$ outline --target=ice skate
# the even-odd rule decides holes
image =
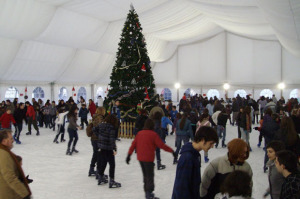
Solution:
[[[91,176],[95,176],[96,174],[96,173],[93,167],[90,167],[88,174],[89,178]]]
[[[26,135],[31,135],[31,132],[27,132]]]
[[[67,155],[72,155],[72,153],[68,147],[66,154]]]
[[[98,184],[99,185],[105,184],[108,183],[108,180],[104,178],[106,177],[102,176],[99,175]]]
[[[109,186],[109,188],[117,188],[121,187],[121,183],[115,182],[114,179],[110,179]]]

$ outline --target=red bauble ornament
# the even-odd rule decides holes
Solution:
[[[139,26],[138,21],[136,24],[139,29]]]
[[[145,91],[144,94],[148,94],[147,87],[145,87]]]
[[[73,93],[75,90],[74,86],[72,89]]]
[[[142,71],[145,72],[146,72],[146,68],[144,63],[141,68]]]

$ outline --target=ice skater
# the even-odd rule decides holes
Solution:
[[[55,121],[54,125],[57,124],[57,133],[53,142],[58,144],[59,143],[58,140],[60,134],[61,136],[61,142],[65,142],[64,136],[65,130],[65,118],[68,113],[68,111],[66,111],[64,107],[63,107],[59,109],[59,113],[57,119]],[[54,126],[53,128],[55,128]]]
[[[68,146],[67,150],[66,155],[72,155],[73,152],[78,153],[79,151],[75,149],[78,139],[78,135],[77,130],[80,129],[80,130],[82,129],[76,122],[77,120],[78,108],[74,106],[72,106],[67,116],[69,123],[68,127],[69,139]],[[70,148],[73,142],[73,145],[71,150]]]

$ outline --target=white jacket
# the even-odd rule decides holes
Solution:
[[[67,112],[59,113],[58,116],[55,121],[56,124],[63,124],[64,123],[64,119],[66,115],[67,115],[69,111],[65,111]]]

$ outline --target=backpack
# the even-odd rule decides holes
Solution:
[[[92,132],[93,127],[93,123],[91,121],[86,128],[86,133],[88,137],[91,137],[93,134],[93,130]]]

